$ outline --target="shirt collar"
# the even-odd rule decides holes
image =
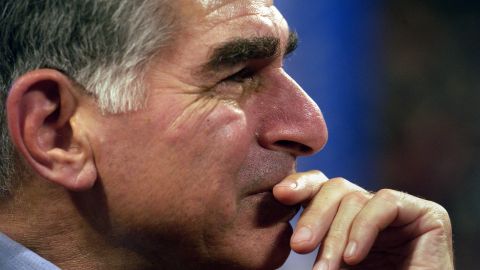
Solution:
[[[61,269],[48,261],[32,251],[20,244],[11,239],[4,234],[0,233],[0,269],[5,270],[59,270]]]

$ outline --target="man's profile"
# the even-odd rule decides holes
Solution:
[[[283,264],[291,249],[301,253],[310,252],[323,243],[314,268],[322,270],[355,267],[366,269],[453,269],[450,220],[444,209],[437,204],[396,191],[385,189],[373,194],[341,178],[327,179],[320,171],[295,172],[296,158],[321,151],[327,140],[327,129],[319,108],[306,93],[283,69],[283,59],[297,47],[297,37],[270,0],[179,0],[77,0],[63,1],[6,0],[0,10],[0,44],[1,138],[0,269],[185,269],[274,269]],[[301,207],[306,207],[296,229],[292,230],[289,221]]]

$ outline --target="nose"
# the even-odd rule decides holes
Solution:
[[[305,92],[288,74],[282,70],[276,74],[272,84],[268,88],[259,108],[262,112],[262,118],[260,130],[258,132],[258,141],[261,146],[271,150],[287,152],[295,156],[301,156],[310,155],[321,150],[326,143],[328,136],[327,127],[319,107]]]

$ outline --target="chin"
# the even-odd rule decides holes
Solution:
[[[252,267],[252,269],[276,269],[283,265],[287,259],[289,255],[291,250],[290,245],[290,239],[293,231],[291,225],[288,223],[284,223],[279,226],[280,230],[277,237],[271,242],[270,241],[271,245],[268,245],[263,253],[264,259],[259,258],[259,262],[258,267]]]
[[[251,231],[235,244],[228,247],[229,251],[227,253],[223,260],[216,260],[215,264],[201,269],[244,270],[273,270],[278,268],[284,264],[290,253],[290,238],[292,234],[292,226],[287,222],[283,222],[269,228],[255,229]]]
[[[247,211],[244,216],[236,221],[243,221],[247,220],[247,222],[238,222],[234,229],[223,235],[223,240],[221,245],[223,250],[218,258],[224,258],[228,263],[221,267],[214,267],[208,269],[231,269],[264,270],[277,269],[285,263],[291,251],[290,245],[290,241],[293,231],[292,227],[289,222],[299,210],[298,206],[291,207],[280,204],[275,200],[270,192],[265,192],[248,197]]]

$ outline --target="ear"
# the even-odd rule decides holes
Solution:
[[[25,74],[15,81],[9,93],[6,103],[8,126],[13,141],[19,152],[38,175],[52,182],[74,191],[86,190],[93,186],[97,177],[97,173],[92,152],[86,133],[82,132],[82,127],[75,122],[75,115],[78,104],[78,95],[72,82],[67,76],[60,72],[52,69],[38,69]]]

